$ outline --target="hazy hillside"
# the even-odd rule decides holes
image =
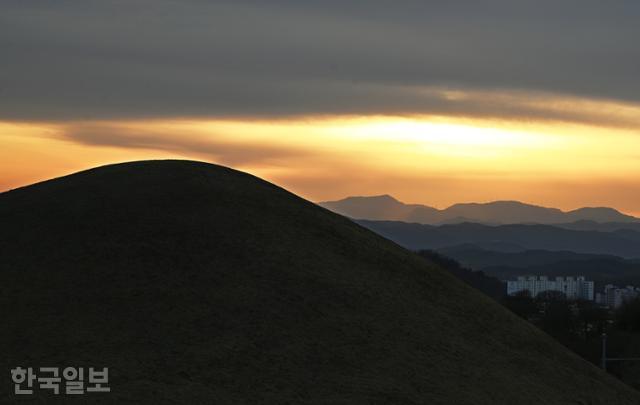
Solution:
[[[471,244],[462,245],[447,247],[439,250],[440,253],[453,258],[458,261],[463,265],[476,269],[480,269],[491,266],[500,266],[519,267],[542,266],[562,261],[572,261],[577,262],[581,261],[605,259],[615,261],[625,262],[625,259],[611,255],[603,255],[579,253],[567,251],[531,250],[527,250],[519,252],[508,252],[494,251],[483,249]]]
[[[576,231],[548,225],[525,225],[521,224],[494,226],[470,223],[436,226],[425,225],[395,221],[373,221],[359,220],[358,223],[412,250],[427,249],[439,249],[464,244],[472,244],[490,250],[502,250],[515,252],[525,250],[564,250],[582,253],[613,255],[630,258],[640,257],[640,233],[633,231],[616,232]]]
[[[558,209],[542,207],[515,201],[498,201],[487,203],[472,203],[456,204],[443,210],[417,204],[405,204],[388,195],[367,197],[349,197],[342,200],[321,202],[320,205],[333,211],[355,219],[380,220],[392,220],[436,225],[450,223],[474,222],[488,224],[515,224],[524,223],[547,224],[572,223],[578,221],[591,221],[597,223],[613,222],[618,223],[636,223],[640,226],[640,219],[623,214],[614,209],[605,207],[595,208],[583,208],[568,212],[564,212]]]
[[[439,252],[458,261],[464,266],[489,274],[500,279],[513,279],[520,275],[574,276],[583,275],[596,282],[599,289],[605,284],[628,285],[640,285],[640,263],[615,256],[605,255],[582,254],[564,251],[531,250],[519,252],[498,252],[486,250],[470,245],[462,245],[441,249]]]
[[[622,222],[635,223],[640,222],[639,219],[631,216],[625,215],[612,208],[604,207],[587,207],[567,212],[567,215],[570,220],[569,222],[582,221],[592,221],[601,223],[616,222]]]
[[[553,226],[563,227],[561,228],[576,230],[591,230],[607,232],[611,232],[623,230],[631,230],[640,232],[640,222],[602,222],[602,223],[589,220],[581,220],[569,223],[556,224]]]
[[[506,293],[506,285],[497,278],[485,275],[483,271],[475,271],[469,268],[465,268],[457,261],[436,251],[426,250],[422,250],[417,253],[421,256],[431,261],[446,270],[469,285],[484,293],[497,301],[502,301]]]
[[[58,366],[110,367],[111,394],[86,394],[84,399],[93,403],[332,404],[639,404],[639,394],[575,355],[535,328],[436,266],[340,216],[249,175],[214,165],[182,161],[152,161],[108,166],[0,194],[0,314],[2,321],[0,343],[7,366]],[[0,386],[0,403],[13,400],[8,382]]]
[[[440,213],[438,209],[422,205],[413,205],[405,204],[388,195],[380,195],[382,196],[360,197],[349,197],[339,201],[330,201],[318,203],[322,206],[333,211],[352,218],[361,219],[413,220],[415,222],[425,222],[429,223],[438,221]]]

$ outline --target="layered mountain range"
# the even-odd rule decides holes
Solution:
[[[360,224],[411,250],[434,250],[457,260],[464,266],[473,270],[479,270],[503,280],[522,275],[575,276],[582,275],[594,280],[600,289],[605,284],[640,285],[640,220],[611,208],[603,207],[582,208],[568,212],[514,201],[499,201],[487,203],[456,204],[443,210],[416,204],[405,204],[388,195],[367,197],[349,197],[342,200],[319,203],[324,207],[356,220]]]
[[[321,202],[318,204],[337,213],[356,219],[398,221],[437,225],[441,224],[471,222],[496,225],[503,224],[552,224],[594,230],[606,223],[608,228],[617,227],[626,227],[630,224],[640,230],[640,219],[620,212],[612,208],[604,207],[586,207],[566,212],[559,209],[538,206],[515,201],[498,201],[486,203],[468,203],[456,204],[442,210],[424,205],[403,203],[389,195],[365,197],[349,197],[341,200]]]

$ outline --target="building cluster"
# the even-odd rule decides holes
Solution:
[[[512,295],[524,291],[528,291],[531,296],[534,297],[543,292],[552,291],[561,292],[570,300],[594,300],[594,282],[585,280],[584,276],[574,277],[556,277],[552,279],[546,276],[520,276],[514,281],[507,281],[507,294]]]
[[[602,293],[596,293],[595,301],[599,304],[606,306],[613,309],[618,308],[627,302],[631,301],[640,297],[640,289],[633,286],[628,286],[621,288],[610,284],[605,286]]]

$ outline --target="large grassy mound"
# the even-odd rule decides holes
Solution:
[[[214,165],[184,161],[149,161],[107,166],[0,194],[0,307],[2,323],[0,345],[6,364],[0,402],[14,401],[8,370],[13,367],[79,366],[110,367],[111,394],[85,394],[84,400],[109,403],[172,402],[189,403],[360,404],[639,404],[640,395],[564,349],[547,336],[435,266],[350,221],[250,175]]]

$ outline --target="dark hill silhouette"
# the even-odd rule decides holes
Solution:
[[[613,255],[628,258],[640,258],[640,233],[630,230],[611,232],[587,231],[578,231],[547,225],[529,225],[519,224],[494,226],[472,223],[468,223],[434,226],[394,221],[372,221],[360,220],[356,222],[407,248],[414,250],[427,249],[438,250],[448,247],[464,244],[471,244],[490,250],[501,250],[513,252],[528,250],[564,250],[579,253]]]
[[[474,271],[464,267],[457,261],[438,252],[427,250],[422,250],[417,253],[421,256],[431,261],[454,275],[469,285],[484,293],[497,301],[502,301],[506,293],[506,285],[496,278],[485,275],[483,271]]]
[[[342,200],[321,202],[320,205],[333,211],[355,219],[401,221],[435,225],[449,223],[473,222],[496,225],[501,224],[518,224],[522,223],[547,224],[571,223],[579,221],[589,221],[597,223],[631,223],[640,225],[640,219],[621,213],[615,209],[604,207],[588,207],[566,212],[553,208],[547,208],[515,201],[498,201],[486,203],[470,203],[456,204],[442,210],[419,204],[405,204],[388,195],[367,197],[349,197]]]
[[[184,161],[152,161],[107,166],[0,194],[0,315],[2,322],[0,341],[6,368],[18,365],[36,367],[59,366],[110,367],[112,393],[84,396],[93,403],[179,403],[368,404],[372,403],[427,404],[640,404],[639,394],[573,354],[546,335],[438,267],[358,225],[253,176],[214,165]],[[0,385],[0,403],[14,402],[9,383]]]

